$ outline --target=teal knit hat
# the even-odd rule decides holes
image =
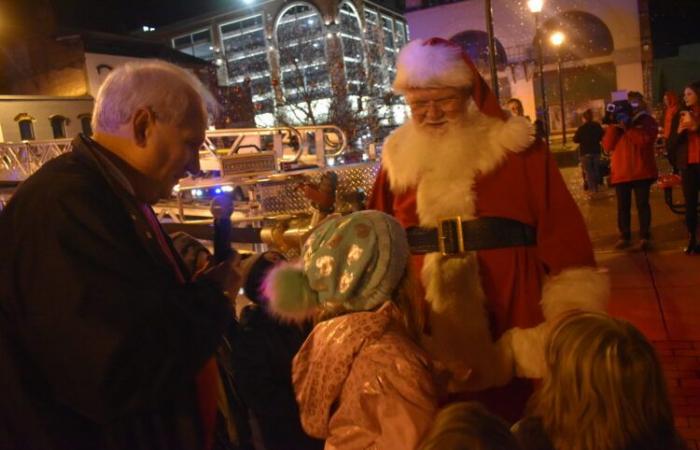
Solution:
[[[299,321],[312,316],[318,309],[330,306],[351,312],[372,310],[385,301],[390,299],[404,272],[408,261],[409,251],[404,229],[393,217],[378,211],[363,211],[327,220],[313,231],[302,250],[303,260],[294,265],[288,264],[280,266],[272,271],[267,278],[264,289],[265,295],[270,299],[269,308],[274,314],[286,320]]]

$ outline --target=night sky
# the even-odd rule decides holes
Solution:
[[[158,26],[212,11],[223,10],[232,5],[240,5],[243,0],[59,0],[51,0],[60,23],[66,27],[81,28],[121,33],[138,29],[143,25]],[[700,42],[700,0],[650,0],[652,31],[656,57],[674,56],[679,45],[696,42]]]

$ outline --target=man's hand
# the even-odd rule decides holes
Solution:
[[[215,284],[232,299],[235,299],[244,281],[241,272],[240,263],[241,259],[240,254],[234,253],[231,257],[221,263],[204,268],[195,274],[193,280],[204,279],[209,280]]]

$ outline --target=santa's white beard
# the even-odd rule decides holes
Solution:
[[[466,159],[470,159],[471,154],[478,150],[478,130],[470,124],[469,115],[449,123],[442,128],[437,130],[418,125],[412,118],[405,124],[408,132],[408,137],[401,151],[407,159],[414,161],[416,165],[420,167],[422,172],[437,170],[443,172],[461,164]]]
[[[490,132],[494,124],[500,124],[497,120],[486,117],[475,108],[470,108],[464,118],[450,122],[443,129],[435,130],[420,126],[412,120],[407,125],[407,139],[402,141],[401,158],[411,162],[416,173],[417,187],[417,207],[421,224],[425,226],[436,226],[439,218],[459,215],[463,220],[474,218],[475,198],[473,187],[477,173],[491,170],[502,158],[503,153],[492,147]]]

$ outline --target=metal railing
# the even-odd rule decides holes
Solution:
[[[265,151],[273,151],[278,161],[295,163],[301,161],[323,167],[326,165],[326,158],[339,156],[347,150],[348,144],[346,135],[339,127],[332,125],[319,125],[315,126],[211,130],[206,132],[206,137],[200,152],[200,161],[203,170],[221,170],[220,157],[243,153]],[[19,183],[31,175],[49,160],[71,150],[71,139],[57,139],[55,140],[31,141],[0,143],[0,182]]]
[[[25,179],[36,171],[47,161],[71,150],[71,139],[55,139],[57,140],[33,141],[25,141],[17,143],[0,143],[0,181],[11,182],[19,182]]]

